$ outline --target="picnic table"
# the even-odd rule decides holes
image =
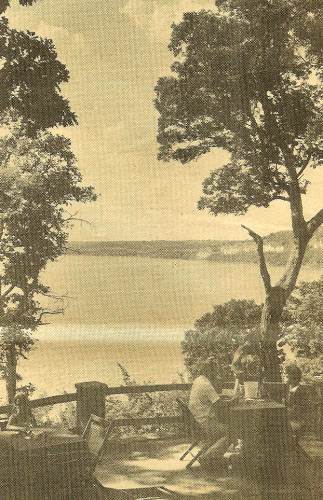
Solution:
[[[52,429],[36,428],[31,436],[23,435],[16,431],[0,431],[0,481],[1,499],[12,500],[49,500],[58,498],[82,498],[82,492],[89,462],[89,457],[85,441],[80,437],[67,432],[56,431]]]

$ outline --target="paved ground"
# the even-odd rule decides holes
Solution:
[[[117,492],[126,491],[131,491],[158,486],[163,486],[181,498],[194,499],[275,500],[303,500],[307,498],[305,491],[297,492],[289,481],[280,485],[279,490],[275,488],[275,484],[269,480],[270,488],[264,486],[237,472],[230,473],[226,470],[214,470],[206,472],[197,462],[190,471],[184,467],[191,458],[187,456],[187,461],[180,461],[179,458],[188,446],[187,444],[161,441],[142,442],[135,446],[119,449],[112,446],[103,462],[97,467],[96,476],[99,481],[107,491],[114,491],[117,499]]]

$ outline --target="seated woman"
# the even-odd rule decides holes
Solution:
[[[7,428],[9,430],[24,430],[29,427],[36,427],[36,421],[32,413],[30,402],[26,393],[21,392],[15,395],[14,402],[14,410],[8,421]]]
[[[228,432],[227,425],[220,421],[217,410],[217,406],[221,400],[221,395],[222,388],[219,380],[217,376],[217,367],[212,360],[205,363],[199,374],[193,382],[189,400],[189,407],[196,420],[204,432],[206,437],[206,441],[215,444],[202,456],[200,461],[204,461],[205,465],[208,461],[221,458],[228,447],[228,441],[227,434]]]
[[[307,422],[309,403],[306,388],[300,384],[302,376],[302,372],[298,366],[293,364],[286,366],[285,371],[286,380],[289,389],[288,391],[286,404],[290,423],[293,433],[298,436],[302,435],[305,431]]]

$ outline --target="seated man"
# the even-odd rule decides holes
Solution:
[[[7,430],[24,430],[29,427],[36,427],[36,421],[32,413],[30,402],[26,393],[21,392],[15,395],[14,402],[14,410],[9,418],[7,426]]]
[[[189,408],[197,422],[199,423],[206,436],[206,440],[215,444],[200,458],[204,461],[222,457],[228,446],[227,430],[227,426],[219,420],[217,413],[217,404],[221,398],[220,394],[222,390],[219,380],[216,375],[216,366],[211,362],[205,364],[201,370],[199,376],[194,381],[192,385],[189,401]]]
[[[308,414],[309,403],[306,388],[300,384],[302,373],[300,369],[297,365],[288,365],[285,369],[286,380],[289,389],[288,391],[286,405],[287,405],[288,415],[292,430],[295,435],[299,436],[305,432]]]

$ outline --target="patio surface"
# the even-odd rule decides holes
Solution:
[[[190,471],[185,468],[191,456],[181,462],[179,458],[187,448],[189,444],[176,442],[151,440],[126,446],[115,445],[111,442],[105,458],[97,467],[95,475],[106,491],[116,492],[163,486],[180,498],[195,499],[272,500],[282,499],[287,500],[304,500],[308,497],[304,491],[298,492],[290,484],[286,484],[277,490],[274,485],[265,491],[260,485],[235,473],[231,474],[225,470],[218,471],[214,470],[207,472],[196,462]]]

